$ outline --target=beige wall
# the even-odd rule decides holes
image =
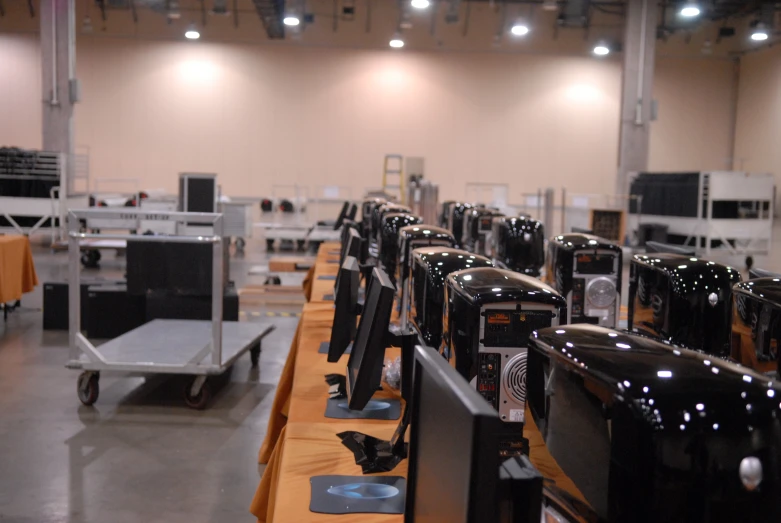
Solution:
[[[92,177],[141,179],[143,188],[175,190],[176,172],[185,171],[217,172],[227,195],[267,195],[272,184],[349,184],[361,189],[379,185],[383,154],[392,153],[425,157],[427,176],[440,184],[441,197],[463,197],[466,181],[511,183],[512,200],[539,187],[566,187],[571,192],[612,192],[616,166],[621,75],[620,57],[600,61],[590,56],[562,56],[498,53],[448,53],[158,41],[79,35],[77,65],[83,97],[76,114],[76,144],[90,148]],[[730,63],[723,60],[661,58],[657,69],[656,96],[660,101],[660,117],[652,129],[651,167],[656,169],[721,168],[729,152]],[[11,89],[12,97],[0,97],[0,114],[9,114],[14,125],[0,124],[0,143],[40,146],[40,77],[36,40],[28,35],[0,36],[0,67],[11,67],[18,82],[0,81],[0,93]]]
[[[769,172],[778,176],[781,172],[781,147],[779,139],[781,135],[781,48],[774,47],[746,55],[741,60],[740,95],[738,107],[737,130],[735,144],[735,169],[756,172]]]
[[[40,63],[40,51],[37,38],[30,35],[17,35],[0,33],[0,146],[15,146],[29,148],[40,148],[42,143],[41,86]]]
[[[730,131],[733,124],[734,115],[730,108],[734,103],[734,65],[730,60],[662,58],[657,61],[653,96],[658,102],[658,120],[653,123],[651,135],[649,169],[654,171],[707,170],[727,170],[731,168],[732,137]]]

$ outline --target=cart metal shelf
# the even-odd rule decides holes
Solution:
[[[189,407],[201,409],[205,407],[211,396],[206,377],[224,373],[243,353],[250,352],[253,367],[258,363],[262,339],[275,328],[273,324],[255,323],[223,322],[223,264],[223,218],[221,214],[201,213],[160,212],[124,209],[115,211],[81,210],[69,211],[69,340],[70,352],[67,367],[84,371],[79,375],[77,390],[79,399],[86,405],[92,405],[99,396],[99,378],[101,372],[114,372],[150,374],[181,374],[194,376],[184,391],[185,401]],[[210,228],[211,234],[195,236],[146,236],[143,241],[187,243],[211,243],[213,247],[212,296],[212,321],[180,320],[154,320],[99,346],[94,346],[80,331],[80,243],[86,239],[127,240],[139,239],[133,235],[89,233],[79,232],[79,221],[98,217],[111,220],[117,229],[133,229],[133,223],[145,220],[174,222],[178,224],[199,225]]]

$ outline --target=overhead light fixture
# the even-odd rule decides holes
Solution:
[[[410,4],[413,8],[420,9],[425,9],[429,7],[430,5],[430,1],[428,0],[411,0]]]
[[[511,33],[516,36],[523,36],[529,33],[530,29],[526,22],[522,19],[517,19],[511,28]]]
[[[200,33],[193,24],[186,31],[184,35],[187,39],[194,40],[196,40],[200,38]]]
[[[766,41],[769,37],[769,33],[765,24],[760,22],[755,26],[751,35],[751,39],[754,41]]]
[[[289,26],[297,26],[300,24],[300,20],[298,16],[294,15],[286,15],[283,20],[284,25]]]
[[[543,10],[548,11],[555,11],[558,9],[558,5],[556,0],[543,0],[542,7]]]
[[[593,49],[593,53],[598,56],[605,56],[609,54],[610,52],[610,48],[604,43],[598,43]]]
[[[404,42],[401,38],[401,37],[397,35],[392,38],[389,43],[390,47],[395,48],[401,48],[404,46]]]
[[[701,14],[701,10],[698,4],[693,2],[688,2],[684,4],[680,11],[680,14],[682,17],[691,18],[699,16]]]

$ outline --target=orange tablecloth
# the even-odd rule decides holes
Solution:
[[[8,236],[0,236],[0,303],[14,302],[20,299],[24,293],[31,292],[38,283],[37,277],[28,238],[24,236],[10,235]]]
[[[317,475],[361,475],[361,470],[355,463],[352,453],[342,446],[336,434],[345,430],[357,430],[389,441],[399,421],[327,419],[324,415],[327,390],[323,375],[330,373],[344,373],[348,357],[344,355],[338,363],[327,363],[325,355],[317,353],[320,342],[329,340],[334,315],[332,302],[312,302],[305,305],[277,391],[272,408],[268,431],[259,455],[259,461],[267,465],[250,508],[260,523],[317,522],[322,521],[346,523],[401,523],[403,515],[360,514],[338,516],[309,513],[310,477]],[[582,495],[549,453],[531,415],[527,413],[524,434],[530,441],[530,460],[545,477],[554,480],[558,486],[582,500]],[[333,288],[333,281],[323,280],[318,283],[315,277],[313,281],[313,296]],[[335,264],[325,264],[318,254],[319,263],[315,267],[314,275],[327,271]],[[406,476],[408,463],[404,460],[389,474]],[[381,397],[399,397],[398,391],[391,391],[383,382],[384,389],[376,394]],[[385,357],[397,357],[398,349],[390,348]],[[320,251],[331,248],[325,243]]]

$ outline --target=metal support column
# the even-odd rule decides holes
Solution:
[[[616,194],[624,194],[628,192],[628,173],[647,170],[648,166],[652,91],[654,74],[656,31],[658,12],[657,2],[650,0],[628,0],[623,55],[623,74],[618,172],[616,182]]]
[[[75,0],[47,0],[40,3],[40,31],[42,82],[42,150],[64,153],[64,174],[66,182],[60,186],[60,219],[64,218],[66,212],[64,202],[68,195],[68,185],[74,176],[74,141],[73,118],[74,106],[78,96],[75,78]]]

